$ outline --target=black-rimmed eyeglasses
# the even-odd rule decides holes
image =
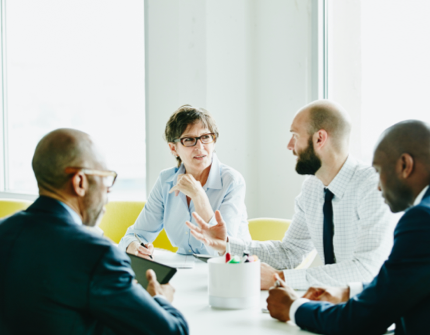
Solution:
[[[111,188],[114,184],[116,180],[118,174],[114,171],[98,170],[84,168],[76,167],[68,167],[65,169],[65,173],[70,174],[74,174],[80,172],[81,172],[87,175],[94,175],[103,177],[103,181],[104,185],[108,188]]]
[[[196,145],[198,140],[201,140],[202,143],[205,144],[211,143],[215,141],[216,137],[217,136],[213,133],[210,133],[202,135],[199,137],[185,137],[173,140],[175,141],[173,142],[181,142],[182,145],[186,147],[191,147]]]

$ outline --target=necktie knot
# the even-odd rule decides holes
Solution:
[[[325,201],[331,201],[333,199],[334,195],[328,188],[326,188],[324,189],[325,193]]]

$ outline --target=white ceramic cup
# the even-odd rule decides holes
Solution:
[[[209,272],[209,281],[208,285],[209,295],[209,303],[212,307],[232,309],[242,309],[255,307],[259,307],[260,303],[260,261],[249,263],[243,263],[237,264],[225,263],[225,257],[217,257],[208,260]]]

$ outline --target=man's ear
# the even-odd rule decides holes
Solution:
[[[327,143],[328,137],[326,130],[322,129],[320,129],[320,130],[315,133],[314,132],[313,139],[315,149],[320,149]]]
[[[80,172],[77,172],[72,178],[72,186],[73,190],[78,196],[83,197],[85,196],[87,187],[87,180],[84,174]]]
[[[399,176],[403,179],[407,179],[411,175],[414,170],[414,162],[415,164],[413,157],[409,154],[405,153],[400,156],[400,157],[397,162],[397,171]]]

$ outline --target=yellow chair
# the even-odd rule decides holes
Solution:
[[[254,219],[250,219],[248,225],[252,240],[262,241],[273,240],[277,240],[281,241],[290,225],[291,220],[282,219],[266,218],[258,218]]]
[[[266,218],[258,218],[254,219],[249,219],[249,229],[252,239],[259,241],[276,240],[281,241],[285,234],[291,223],[291,220],[282,219]],[[295,268],[298,269],[304,269],[309,267],[312,263],[317,253],[314,248],[307,256],[300,265]]]
[[[0,199],[0,218],[3,218],[11,215],[19,211],[27,209],[32,203],[32,201],[23,200],[9,199]]]
[[[118,243],[125,234],[129,226],[133,225],[145,205],[145,202],[131,201],[111,201],[106,206],[106,212],[99,226],[103,230],[106,237],[110,238],[113,242]],[[176,252],[178,248],[172,246],[163,228],[153,243],[154,247],[165,249]]]

